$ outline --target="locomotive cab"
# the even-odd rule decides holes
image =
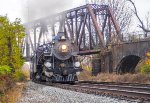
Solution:
[[[36,66],[34,66],[35,68],[34,67],[35,73],[34,71],[35,76],[34,76],[36,80],[45,80],[49,82],[71,82],[71,83],[76,81],[78,80],[77,77],[82,70],[80,64],[80,63],[77,58],[78,50],[78,48],[76,44],[71,42],[70,40],[66,39],[64,35],[63,36],[61,32],[61,35],[56,36],[51,43],[50,43],[46,45],[41,46],[41,48],[39,47],[36,53]]]

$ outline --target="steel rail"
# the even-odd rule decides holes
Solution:
[[[99,95],[104,95],[114,97],[130,100],[130,99],[133,100],[138,100],[143,101],[150,102],[150,85],[142,84],[137,86],[137,84],[125,83],[121,83],[123,84],[119,83],[118,84],[116,83],[111,83],[107,82],[109,83],[104,82],[104,83],[99,82],[93,83],[90,82],[88,83],[89,82],[83,83],[84,82],[80,83],[80,82],[73,84],[68,84],[54,83],[38,82],[39,83],[44,85],[56,87],[69,90],[85,93]],[[124,84],[130,84],[129,86]]]

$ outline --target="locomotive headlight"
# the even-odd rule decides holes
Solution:
[[[80,67],[80,62],[75,62],[74,66],[76,67]]]
[[[68,48],[67,45],[63,45],[65,44],[61,45],[60,49],[62,53],[63,52],[68,52]]]
[[[66,45],[62,45],[62,50],[66,50],[67,48],[67,46]]]
[[[49,68],[53,65],[49,62],[47,61],[43,64],[48,68]]]

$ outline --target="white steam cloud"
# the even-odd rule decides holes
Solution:
[[[32,21],[36,19],[40,19],[38,18],[49,16],[62,11],[72,8],[74,3],[73,0],[28,0],[27,3],[27,9],[26,7],[23,11],[23,14],[25,18],[26,23],[27,22]]]

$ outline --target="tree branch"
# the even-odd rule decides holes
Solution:
[[[138,19],[141,25],[138,26],[142,29],[143,29],[143,31],[147,33],[150,32],[150,30],[145,28],[143,21],[141,20],[137,12],[137,9],[134,2],[132,0],[129,0],[127,1],[131,2],[132,6],[133,4],[134,9],[134,13]]]

